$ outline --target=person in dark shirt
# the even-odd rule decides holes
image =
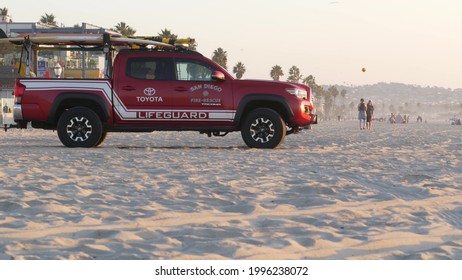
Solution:
[[[371,100],[369,100],[367,104],[366,113],[366,127],[367,129],[371,129],[372,127],[372,120],[374,109],[374,107]]]

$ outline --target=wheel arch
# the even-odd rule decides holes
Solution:
[[[283,118],[285,122],[289,122],[290,117],[294,115],[293,111],[285,98],[281,96],[268,94],[251,94],[244,97],[239,103],[234,122],[240,127],[245,119],[246,115],[253,110],[259,108],[269,108],[275,110]]]
[[[49,113],[48,121],[54,125],[56,125],[61,114],[68,109],[75,107],[86,107],[94,111],[99,117],[103,123],[107,121],[110,117],[110,112],[108,107],[103,98],[95,94],[80,93],[72,92],[66,92],[62,93],[56,97],[53,103]]]

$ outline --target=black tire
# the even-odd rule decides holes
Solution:
[[[103,131],[102,135],[99,141],[98,140],[98,144],[97,142],[94,147],[98,147],[99,146],[104,142],[106,138],[108,133],[107,131]]]
[[[93,147],[98,144],[103,134],[102,123],[100,119],[96,113],[90,109],[85,107],[74,107],[64,112],[58,120],[57,129],[59,139],[66,147]]]
[[[280,115],[274,110],[266,108],[259,108],[250,112],[246,118],[241,128],[241,134],[244,141],[248,147],[255,148],[263,148],[272,149],[282,144],[286,134],[286,124]]]

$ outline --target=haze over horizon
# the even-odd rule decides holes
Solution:
[[[182,37],[196,38],[199,51],[209,58],[219,46],[228,52],[228,69],[231,73],[236,62],[242,62],[247,70],[243,78],[270,79],[270,70],[275,65],[280,65],[284,71],[283,80],[287,79],[289,68],[295,64],[304,76],[313,75],[318,84],[361,85],[392,82],[449,88],[462,88],[462,49],[462,18],[459,14],[462,9],[462,2],[454,0],[428,1],[410,0],[385,0],[369,1],[365,0],[261,1],[248,1],[238,0],[228,3],[209,0],[193,1],[180,0],[171,2],[138,1],[128,5],[126,1],[99,2],[83,0],[71,5],[64,1],[15,1],[3,1],[1,8],[6,7],[14,22],[37,22],[45,13],[54,15],[58,24],[69,27],[84,22],[112,29],[118,22],[124,22],[136,30],[136,35],[156,35],[164,28]],[[365,66],[366,72],[360,71]]]

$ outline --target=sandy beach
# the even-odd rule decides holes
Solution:
[[[372,131],[359,130],[357,121],[319,123],[311,130],[288,136],[280,148],[273,150],[247,149],[239,133],[232,133],[224,138],[210,138],[195,132],[111,133],[101,147],[90,149],[72,149],[62,146],[55,132],[31,129],[0,131],[0,259],[124,259],[164,260],[169,259],[298,259],[341,259],[462,259],[462,128],[445,122],[399,124],[375,123]]]

